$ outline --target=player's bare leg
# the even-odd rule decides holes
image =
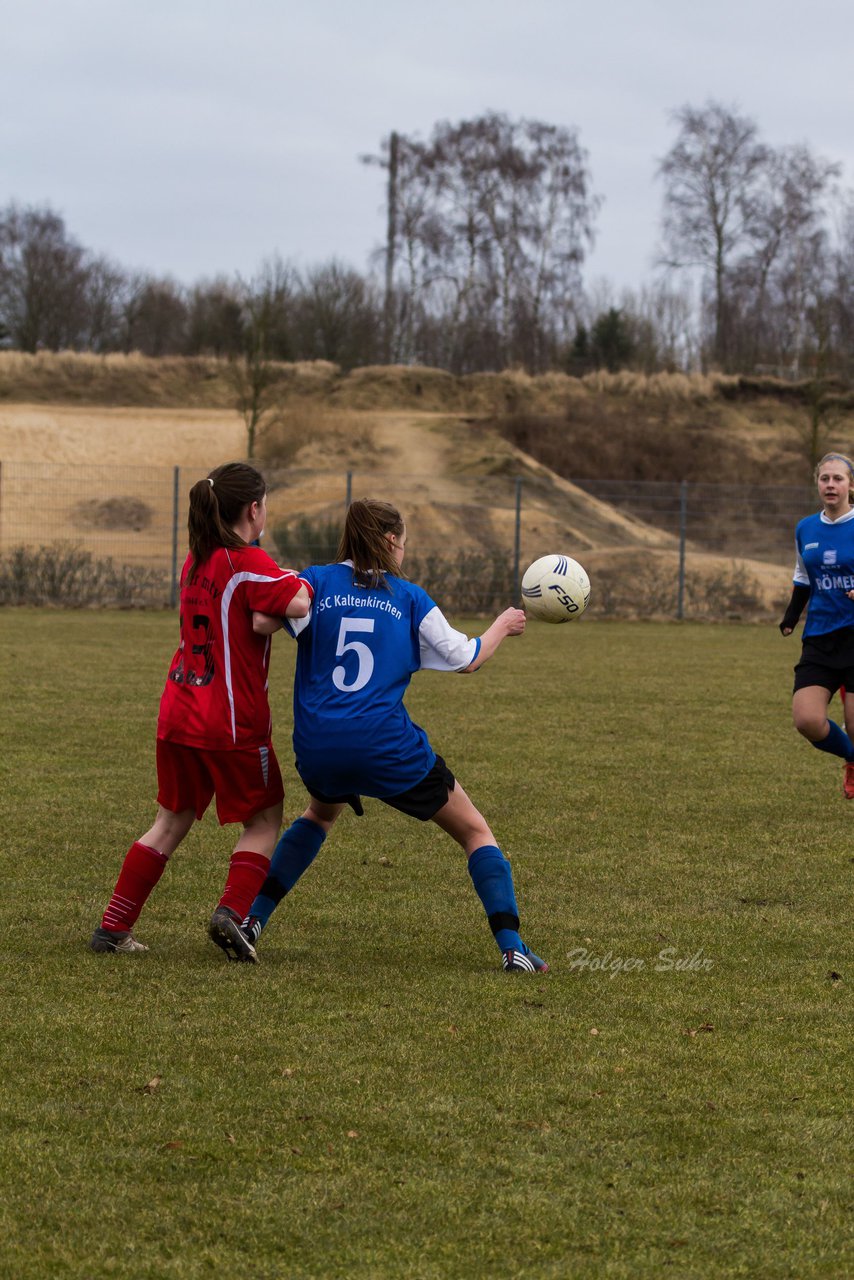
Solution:
[[[843,795],[848,799],[854,799],[854,745],[849,734],[827,716],[831,695],[829,690],[819,685],[809,685],[797,690],[793,696],[792,708],[794,725],[799,732],[818,749],[841,759],[844,763],[843,780]],[[850,702],[854,702],[846,693],[845,704],[846,728],[851,718]]]

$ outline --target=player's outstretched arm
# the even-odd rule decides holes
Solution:
[[[476,657],[469,666],[465,668],[465,672],[473,672],[483,665],[497,651],[503,640],[510,636],[521,635],[525,630],[526,616],[523,610],[511,606],[500,614],[480,637],[480,647]]]
[[[253,631],[258,634],[265,635],[271,635],[283,626],[283,617],[266,614],[255,610],[252,615]],[[302,586],[286,607],[285,616],[291,618],[302,618],[308,614],[311,602],[311,597],[307,588]]]

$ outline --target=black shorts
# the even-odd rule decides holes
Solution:
[[[794,669],[794,692],[806,687],[819,686],[834,693],[842,686],[854,694],[854,627],[845,627],[820,635],[810,636],[803,640],[801,656]]]
[[[455,787],[455,778],[442,757],[437,755],[433,766],[419,782],[405,791],[396,795],[378,798],[385,804],[421,821],[429,821],[448,802],[449,794]],[[359,794],[348,794],[331,797],[315,790],[303,782],[311,796],[324,804],[349,804],[359,817],[364,813]]]

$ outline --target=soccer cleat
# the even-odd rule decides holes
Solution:
[[[539,972],[544,973],[549,971],[549,964],[536,955],[523,944],[524,950],[522,951],[511,949],[503,951],[502,956],[503,971],[508,972]]]
[[[104,954],[109,953],[127,954],[145,952],[149,950],[147,946],[135,939],[130,931],[111,931],[99,926],[94,932],[90,941],[90,947],[93,952]]]
[[[262,922],[258,917],[249,915],[245,918],[241,926],[241,931],[253,947],[257,945],[259,939],[263,928]]]
[[[843,794],[846,799],[854,799],[854,762],[846,762],[844,766],[843,779]]]
[[[213,942],[223,950],[229,960],[246,963],[258,963],[257,956],[254,947],[241,930],[237,916],[228,907],[218,907],[213,914],[208,929],[209,936]]]

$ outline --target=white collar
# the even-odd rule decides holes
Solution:
[[[848,522],[854,517],[854,507],[849,512],[835,520],[830,520],[823,510],[819,513],[821,522],[834,526]]]

